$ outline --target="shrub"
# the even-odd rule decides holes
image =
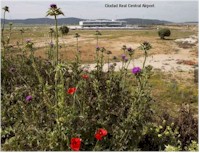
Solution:
[[[177,115],[176,117],[172,117],[167,111],[163,113],[160,117],[160,119],[161,121],[158,122],[162,122],[164,120],[166,123],[166,125],[173,125],[173,126],[172,130],[176,129],[176,135],[175,139],[177,143],[164,143],[165,147],[166,146],[165,150],[172,151],[174,150],[172,149],[178,149],[181,151],[187,151],[190,149],[195,149],[197,145],[196,146],[196,142],[198,142],[198,119],[195,117],[194,116],[191,109],[189,105],[182,104],[179,111],[178,110]],[[170,141],[174,139],[169,139]]]
[[[174,145],[178,146],[180,142],[178,139],[178,129],[176,128],[175,127],[173,123],[170,124],[165,121],[167,120],[163,120],[162,124],[149,124],[144,131],[142,138],[139,144],[140,147],[142,151],[160,151],[165,149],[166,145]]]
[[[165,39],[165,37],[169,37],[171,35],[171,31],[167,28],[163,29],[160,29],[158,32],[158,34],[161,39]]]
[[[148,79],[151,75],[151,67],[145,67],[140,69],[136,67],[131,75],[126,68],[131,59],[126,63],[120,72],[116,73],[113,68],[106,72],[103,71],[102,66],[104,62],[104,56],[110,57],[105,48],[97,52],[101,52],[101,56],[97,57],[98,64],[98,69],[89,72],[84,70],[76,60],[70,64],[62,63],[55,65],[48,61],[32,57],[30,59],[25,56],[6,58],[2,65],[2,130],[1,141],[3,150],[48,150],[61,151],[70,150],[70,139],[75,138],[82,138],[80,151],[97,150],[137,150],[140,137],[146,124],[152,120],[151,117],[152,112],[151,107],[152,100],[148,83]],[[106,129],[108,133],[99,143],[94,136],[96,130],[101,128]],[[89,76],[83,78],[83,74]]]
[[[198,141],[198,134],[197,136],[198,130],[198,119],[193,116],[191,109],[189,105],[182,105],[178,113],[179,116],[175,119],[175,123],[177,126],[178,130],[180,134],[180,138],[179,138],[181,142],[181,146],[182,150],[186,150],[184,149],[189,146],[192,141]]]
[[[69,32],[69,28],[66,26],[62,26],[59,28],[59,32],[60,31],[62,35],[67,35]]]

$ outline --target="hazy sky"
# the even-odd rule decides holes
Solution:
[[[61,8],[65,15],[66,16],[58,16],[61,17],[75,17],[87,19],[92,19],[103,18],[110,19],[131,18],[135,18],[154,19],[165,20],[175,22],[198,21],[198,1],[196,0],[190,1],[192,0],[178,0],[174,1],[170,0],[166,1],[160,0],[154,1],[148,0],[144,1],[140,0],[135,0],[129,1],[123,0],[119,1],[107,0],[95,1],[97,0],[90,1],[86,1],[76,0],[72,1],[64,0],[56,0],[52,1],[46,0],[25,0],[27,1],[21,0],[1,0],[1,7],[5,6],[9,6],[11,12],[7,14],[7,19],[18,19],[37,18],[41,18],[45,17],[45,16],[50,4],[53,3],[57,4],[57,6]],[[119,8],[106,8],[104,4],[154,4],[154,7],[150,8],[137,8],[131,7],[123,8],[117,7]]]

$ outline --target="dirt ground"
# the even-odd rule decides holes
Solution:
[[[121,49],[124,44],[128,47],[131,47],[135,50],[134,55],[134,63],[130,64],[130,68],[134,65],[141,66],[143,59],[143,52],[139,48],[140,44],[145,41],[147,41],[152,45],[152,49],[148,53],[147,64],[154,66],[155,69],[159,69],[163,71],[192,71],[193,67],[198,61],[198,26],[180,26],[170,25],[171,32],[171,36],[165,40],[161,40],[158,36],[157,29],[162,27],[156,25],[154,29],[146,30],[101,30],[102,35],[99,37],[98,46],[103,47],[112,52],[110,59],[112,62],[113,56],[117,56],[117,62],[116,71],[120,68],[121,55],[123,52]],[[95,30],[71,30],[67,36],[59,36],[59,46],[60,44],[59,54],[60,58],[64,61],[73,61],[76,53],[77,40],[74,36],[76,32],[80,34],[78,43],[79,49],[81,53],[81,59],[82,63],[94,63],[95,54],[96,50],[97,42],[95,34]],[[50,37],[48,31],[49,27],[35,27],[26,29],[22,40],[30,39],[34,42],[35,54],[37,57],[47,58],[47,53],[49,49]],[[21,41],[19,29],[14,29],[11,43],[16,49],[16,43]],[[189,65],[188,62],[192,62],[194,64]],[[55,39],[53,39],[54,45],[55,43]],[[15,53],[20,54],[18,51]]]
[[[108,50],[112,52],[111,60],[114,55],[120,59],[122,53],[123,53],[121,49],[124,44],[128,47],[132,47],[135,51],[134,57],[137,58],[143,56],[143,52],[140,50],[138,48],[142,42],[147,41],[152,45],[152,48],[148,55],[163,54],[169,54],[177,52],[180,50],[177,46],[174,40],[179,39],[186,38],[192,35],[197,35],[197,26],[192,26],[188,28],[187,26],[176,26],[172,25],[174,26],[170,26],[172,35],[167,40],[162,40],[158,37],[157,30],[158,27],[160,28],[162,26],[155,26],[155,29],[145,30],[101,30],[102,35],[99,38],[99,47],[104,47]],[[71,30],[67,36],[59,37],[59,43],[60,47],[59,52],[60,58],[65,61],[65,60],[70,61],[74,60],[74,57],[76,53],[76,38],[73,37],[76,32],[80,34],[79,41],[79,49],[81,52],[81,59],[83,63],[94,63],[95,50],[97,45],[95,33],[95,30]],[[24,43],[26,39],[31,39],[34,43],[35,55],[43,58],[47,58],[47,52],[49,49],[50,37],[48,31],[50,27],[34,27],[30,28],[30,27],[24,30],[25,32],[23,37]],[[13,46],[16,47],[16,41],[21,42],[21,36],[18,29],[15,28],[12,37],[11,36],[12,42],[11,40]],[[53,40],[54,44],[55,42],[54,38]]]

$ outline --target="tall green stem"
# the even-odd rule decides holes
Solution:
[[[21,32],[22,44],[23,46],[23,33]]]
[[[77,53],[79,51],[78,40],[78,36],[77,39]]]
[[[5,44],[4,37],[4,33],[5,19],[5,15],[6,11],[4,11],[4,21],[2,27],[2,33],[1,38],[3,42],[3,44],[2,42],[3,48],[2,56],[4,59],[5,55]]]
[[[144,68],[146,61],[147,55],[147,51],[145,49],[145,58],[143,64],[143,68]]]
[[[93,151],[96,151],[96,147],[98,146],[99,141],[97,140],[95,145],[93,149]]]
[[[108,57],[108,72],[109,70],[109,65],[110,63],[109,58],[109,54]]]
[[[6,11],[4,11],[4,21],[2,25],[2,36],[3,36],[4,32],[5,20],[5,15]],[[2,37],[2,38],[3,38],[3,37]]]
[[[98,46],[98,34],[97,36],[97,48]]]
[[[55,19],[56,33],[56,64],[58,64],[58,24],[56,15],[55,14]]]
[[[12,25],[10,23],[9,35],[7,44],[8,43],[9,44],[10,43],[11,33],[12,29]]]
[[[52,44],[52,33],[50,33],[51,41]]]
[[[77,39],[77,54],[76,52],[77,56],[77,64],[79,64],[79,47],[78,40],[78,36]]]

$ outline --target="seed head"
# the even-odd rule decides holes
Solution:
[[[56,4],[52,4],[49,6],[53,9],[57,9],[57,5]]]
[[[10,7],[6,6],[2,8],[5,12],[9,12],[9,8]]]
[[[140,48],[143,50],[150,50],[152,47],[150,43],[146,41],[145,41],[141,44]]]
[[[108,50],[107,52],[108,56],[110,54],[112,54],[112,52]]]

